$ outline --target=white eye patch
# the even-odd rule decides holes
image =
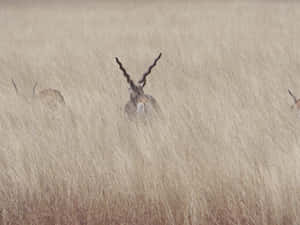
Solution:
[[[137,113],[144,113],[145,111],[145,104],[143,103],[138,103],[137,106]]]

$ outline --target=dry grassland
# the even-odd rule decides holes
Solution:
[[[122,2],[114,3],[58,4],[0,4],[0,224],[53,225],[133,224],[254,225],[300,225],[300,119],[289,109],[293,99],[287,93],[288,87],[300,98],[300,5],[296,3],[270,2],[191,2],[187,3],[171,2]],[[164,120],[144,125],[128,122],[124,115],[124,106],[129,98],[128,85],[114,60],[117,55],[134,79],[138,80],[161,50],[162,58],[149,77],[145,91],[155,97],[160,104],[164,114]],[[39,83],[37,89],[54,88],[59,89],[65,97],[67,108],[53,114],[33,104],[30,98],[35,80]],[[16,96],[10,79],[15,78],[22,96]]]

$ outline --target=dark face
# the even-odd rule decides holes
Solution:
[[[128,89],[130,90],[130,99],[135,103],[137,103],[139,98],[144,95],[143,87],[141,86],[137,86],[137,89],[135,90],[131,89],[133,88]]]

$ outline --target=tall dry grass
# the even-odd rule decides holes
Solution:
[[[3,4],[0,8],[0,192],[0,224],[69,224],[204,224],[295,225],[300,224],[300,138],[300,119],[290,111],[291,98],[287,92],[288,87],[300,97],[300,40],[300,6],[296,3],[270,2],[266,3],[228,2],[151,3],[123,2],[107,3],[103,2],[80,4]],[[136,81],[161,50],[164,55],[149,77],[145,91],[158,99],[164,114],[164,120],[145,125],[130,123],[125,118],[123,108],[128,98],[128,85],[114,61],[115,55],[120,58]],[[56,114],[50,114],[17,96],[10,82],[11,77],[17,82],[22,95],[29,98],[35,81],[39,82],[38,88],[57,88],[64,94],[68,108]]]

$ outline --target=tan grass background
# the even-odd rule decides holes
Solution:
[[[289,109],[293,99],[287,93],[288,87],[300,98],[300,5],[296,3],[231,1],[209,2],[121,2],[106,2],[78,4],[65,3],[41,4],[1,4],[0,12],[0,224],[203,224],[300,225],[300,138],[300,119]],[[115,56],[119,57],[133,78],[137,81],[160,51],[164,54],[149,78],[145,91],[156,98],[164,112],[164,120],[143,126],[128,122],[124,116],[123,108],[128,98],[128,85],[114,61]],[[68,108],[54,115],[45,112],[29,103],[34,81],[39,83],[37,90],[45,88],[57,88],[63,92]],[[11,77],[15,79],[24,98],[16,95],[10,81]]]

